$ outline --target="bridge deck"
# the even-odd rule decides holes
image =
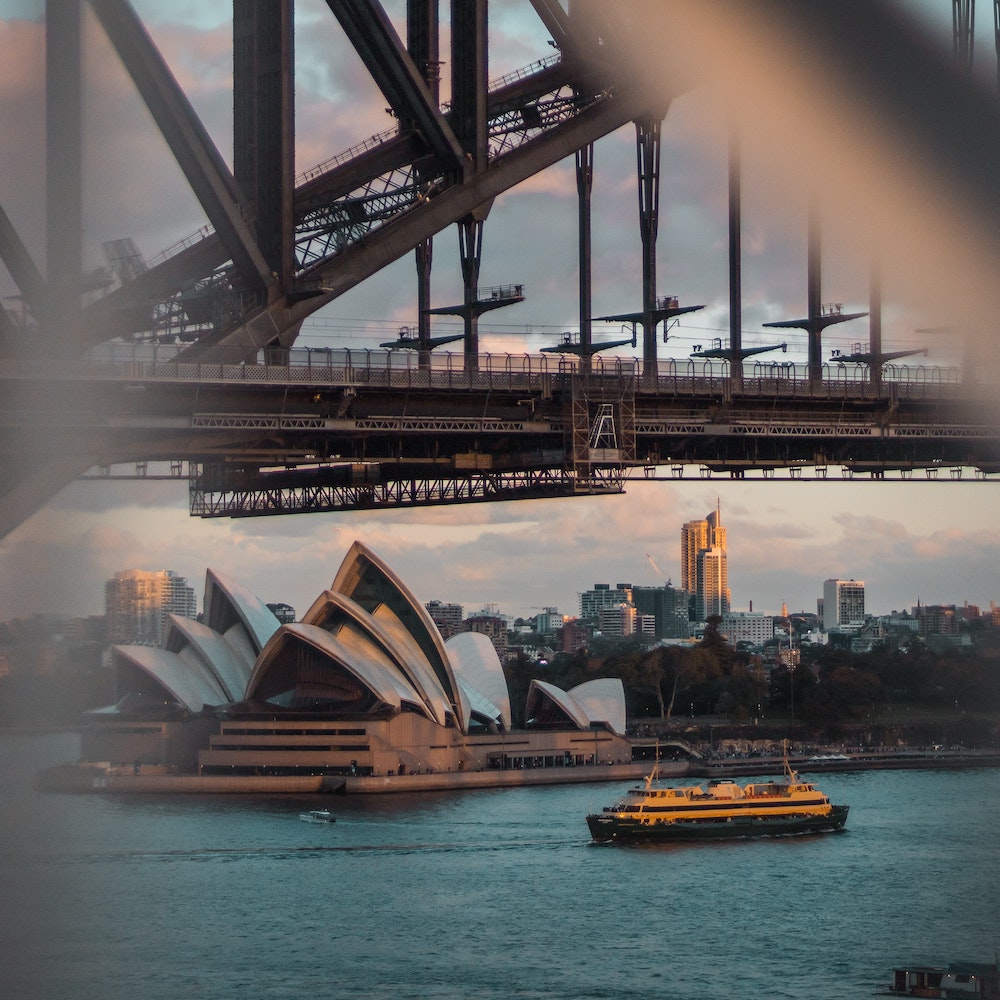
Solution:
[[[795,366],[754,365],[740,380],[731,378],[724,362],[664,360],[653,378],[632,358],[595,359],[591,373],[582,375],[574,363],[535,355],[482,355],[478,370],[468,371],[450,354],[425,367],[409,354],[383,351],[292,351],[283,364],[227,364],[132,356],[60,363],[0,360],[1,469],[7,485],[46,461],[98,466],[165,461],[191,464],[192,509],[205,517],[621,492],[630,468],[654,479],[664,466],[677,478],[686,466],[738,478],[788,469],[791,478],[824,478],[829,467],[874,478],[923,470],[926,477],[961,478],[965,469],[984,479],[1000,474],[1000,410],[992,383],[963,380],[958,369],[889,365],[877,384],[858,366],[832,366],[820,383]]]

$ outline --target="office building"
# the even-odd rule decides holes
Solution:
[[[268,602],[266,606],[275,616],[279,623],[284,624],[293,624],[296,620],[296,613],[294,607],[282,602]]]
[[[730,603],[727,571],[727,552],[717,545],[699,552],[698,557],[698,588],[696,592],[696,611],[699,620],[705,621],[711,616],[721,616],[728,612]]]
[[[632,589],[631,584],[618,583],[613,590],[608,583],[595,583],[593,589],[580,593],[580,618],[589,621],[596,623],[599,613],[602,609],[615,607],[621,604],[632,604]]]
[[[708,524],[707,520],[687,522],[681,527],[681,589],[690,593],[697,592],[697,567],[698,553],[708,547]]]
[[[433,600],[425,604],[425,608],[444,639],[446,639],[465,630],[463,621],[464,609],[462,605],[449,603]]]
[[[743,641],[759,647],[774,638],[774,618],[759,612],[744,612],[730,611],[722,615],[722,622],[719,630],[727,639],[732,646]]]
[[[853,630],[862,626],[865,621],[865,594],[863,581],[829,579],[824,581],[822,609],[823,617],[823,626],[826,631],[836,631]]]
[[[593,628],[577,619],[566,619],[561,630],[561,651],[572,654],[584,649],[589,645],[593,632]]]
[[[632,590],[633,603],[640,614],[654,617],[654,635],[658,638],[685,638],[691,635],[691,629],[689,615],[689,594],[683,590],[677,590],[670,586],[658,587],[635,586]]]
[[[633,635],[636,630],[637,613],[635,607],[630,604],[621,603],[611,607],[602,608],[598,613],[597,627],[601,634],[607,637],[625,637]]]
[[[506,660],[509,646],[507,622],[505,618],[498,614],[487,614],[489,610],[498,609],[496,605],[487,605],[483,612],[468,617],[463,624],[463,631],[483,635],[488,637],[501,661]]]
[[[159,646],[166,633],[167,616],[173,614],[192,619],[197,617],[197,603],[195,593],[184,578],[170,570],[150,571],[132,569],[119,572],[105,584],[105,617],[109,642],[151,646]]]
[[[694,614],[696,620],[702,621],[713,615],[724,615],[730,608],[730,593],[728,585],[727,536],[726,528],[721,524],[721,511],[717,508],[703,520],[687,522],[681,528],[681,587],[694,595]]]
[[[554,638],[559,630],[563,627],[564,617],[556,607],[549,606],[541,610],[534,620],[534,631],[539,635],[549,638]]]

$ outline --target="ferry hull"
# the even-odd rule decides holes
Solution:
[[[849,806],[833,806],[828,815],[782,816],[740,816],[708,820],[655,821],[645,824],[634,818],[606,813],[587,815],[587,822],[594,842],[618,842],[641,843],[735,839],[842,832],[846,823]]]

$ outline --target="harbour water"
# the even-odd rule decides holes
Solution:
[[[173,1000],[184,995],[233,1000],[363,997],[399,1000],[564,1000],[614,998],[841,1000],[872,996],[899,961],[992,960],[1000,926],[1000,771],[882,771],[816,776],[817,785],[851,807],[847,833],[807,838],[633,848],[591,845],[583,816],[614,800],[628,783],[370,797],[103,796],[38,793],[30,785],[34,769],[74,757],[73,737],[2,735],[0,784],[0,977],[11,1000]],[[303,823],[297,814],[321,806],[336,811],[334,825]]]

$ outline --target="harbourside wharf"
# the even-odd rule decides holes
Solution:
[[[169,773],[153,766],[128,769],[86,764],[63,764],[38,773],[35,786],[41,791],[66,793],[147,794],[378,794],[456,791],[477,788],[500,788],[635,780],[647,776],[653,763],[650,759],[631,762],[570,767],[416,773],[400,775],[206,775]],[[789,763],[799,773],[825,773],[893,769],[959,769],[1000,767],[1000,751],[944,750],[903,750],[790,756]],[[781,756],[740,759],[661,761],[657,773],[662,779],[720,779],[782,773],[785,764]]]

